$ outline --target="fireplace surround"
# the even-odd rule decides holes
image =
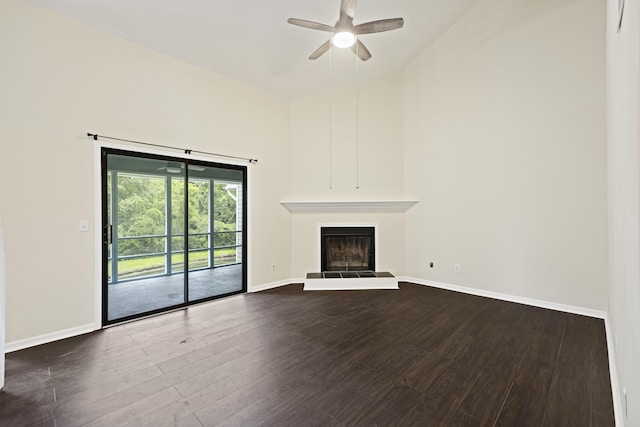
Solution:
[[[304,283],[304,290],[313,291],[362,290],[369,289],[388,290],[399,289],[397,278],[389,272],[377,272],[377,253],[378,227],[374,224],[323,224],[319,226],[320,272],[307,273]]]

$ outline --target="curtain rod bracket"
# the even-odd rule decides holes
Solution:
[[[192,151],[191,149],[185,149],[184,152],[185,154],[190,155]]]

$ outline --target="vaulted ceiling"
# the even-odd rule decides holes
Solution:
[[[248,0],[240,1],[206,0],[28,0],[34,3],[86,24],[148,48],[286,98],[298,97],[328,87],[365,79],[400,69],[452,24],[477,0],[358,0],[354,24],[386,18],[404,17],[404,28],[388,32],[360,36],[373,55],[372,59],[366,62],[357,62],[352,52],[335,48],[316,61],[307,59],[312,52],[329,38],[329,33],[302,28],[287,24],[287,18],[292,17],[334,25],[339,15],[340,0]]]

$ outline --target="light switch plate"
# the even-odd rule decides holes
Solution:
[[[80,220],[79,227],[79,231],[82,232],[88,232],[89,230],[89,221],[87,220]]]

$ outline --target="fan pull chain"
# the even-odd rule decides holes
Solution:
[[[359,126],[359,60],[360,62],[359,53],[359,44],[356,39],[356,54],[355,58],[356,64],[356,185],[355,189],[359,189]]]
[[[329,189],[332,190],[332,53],[333,49],[331,47],[329,50],[329,78],[330,82],[329,87]]]

